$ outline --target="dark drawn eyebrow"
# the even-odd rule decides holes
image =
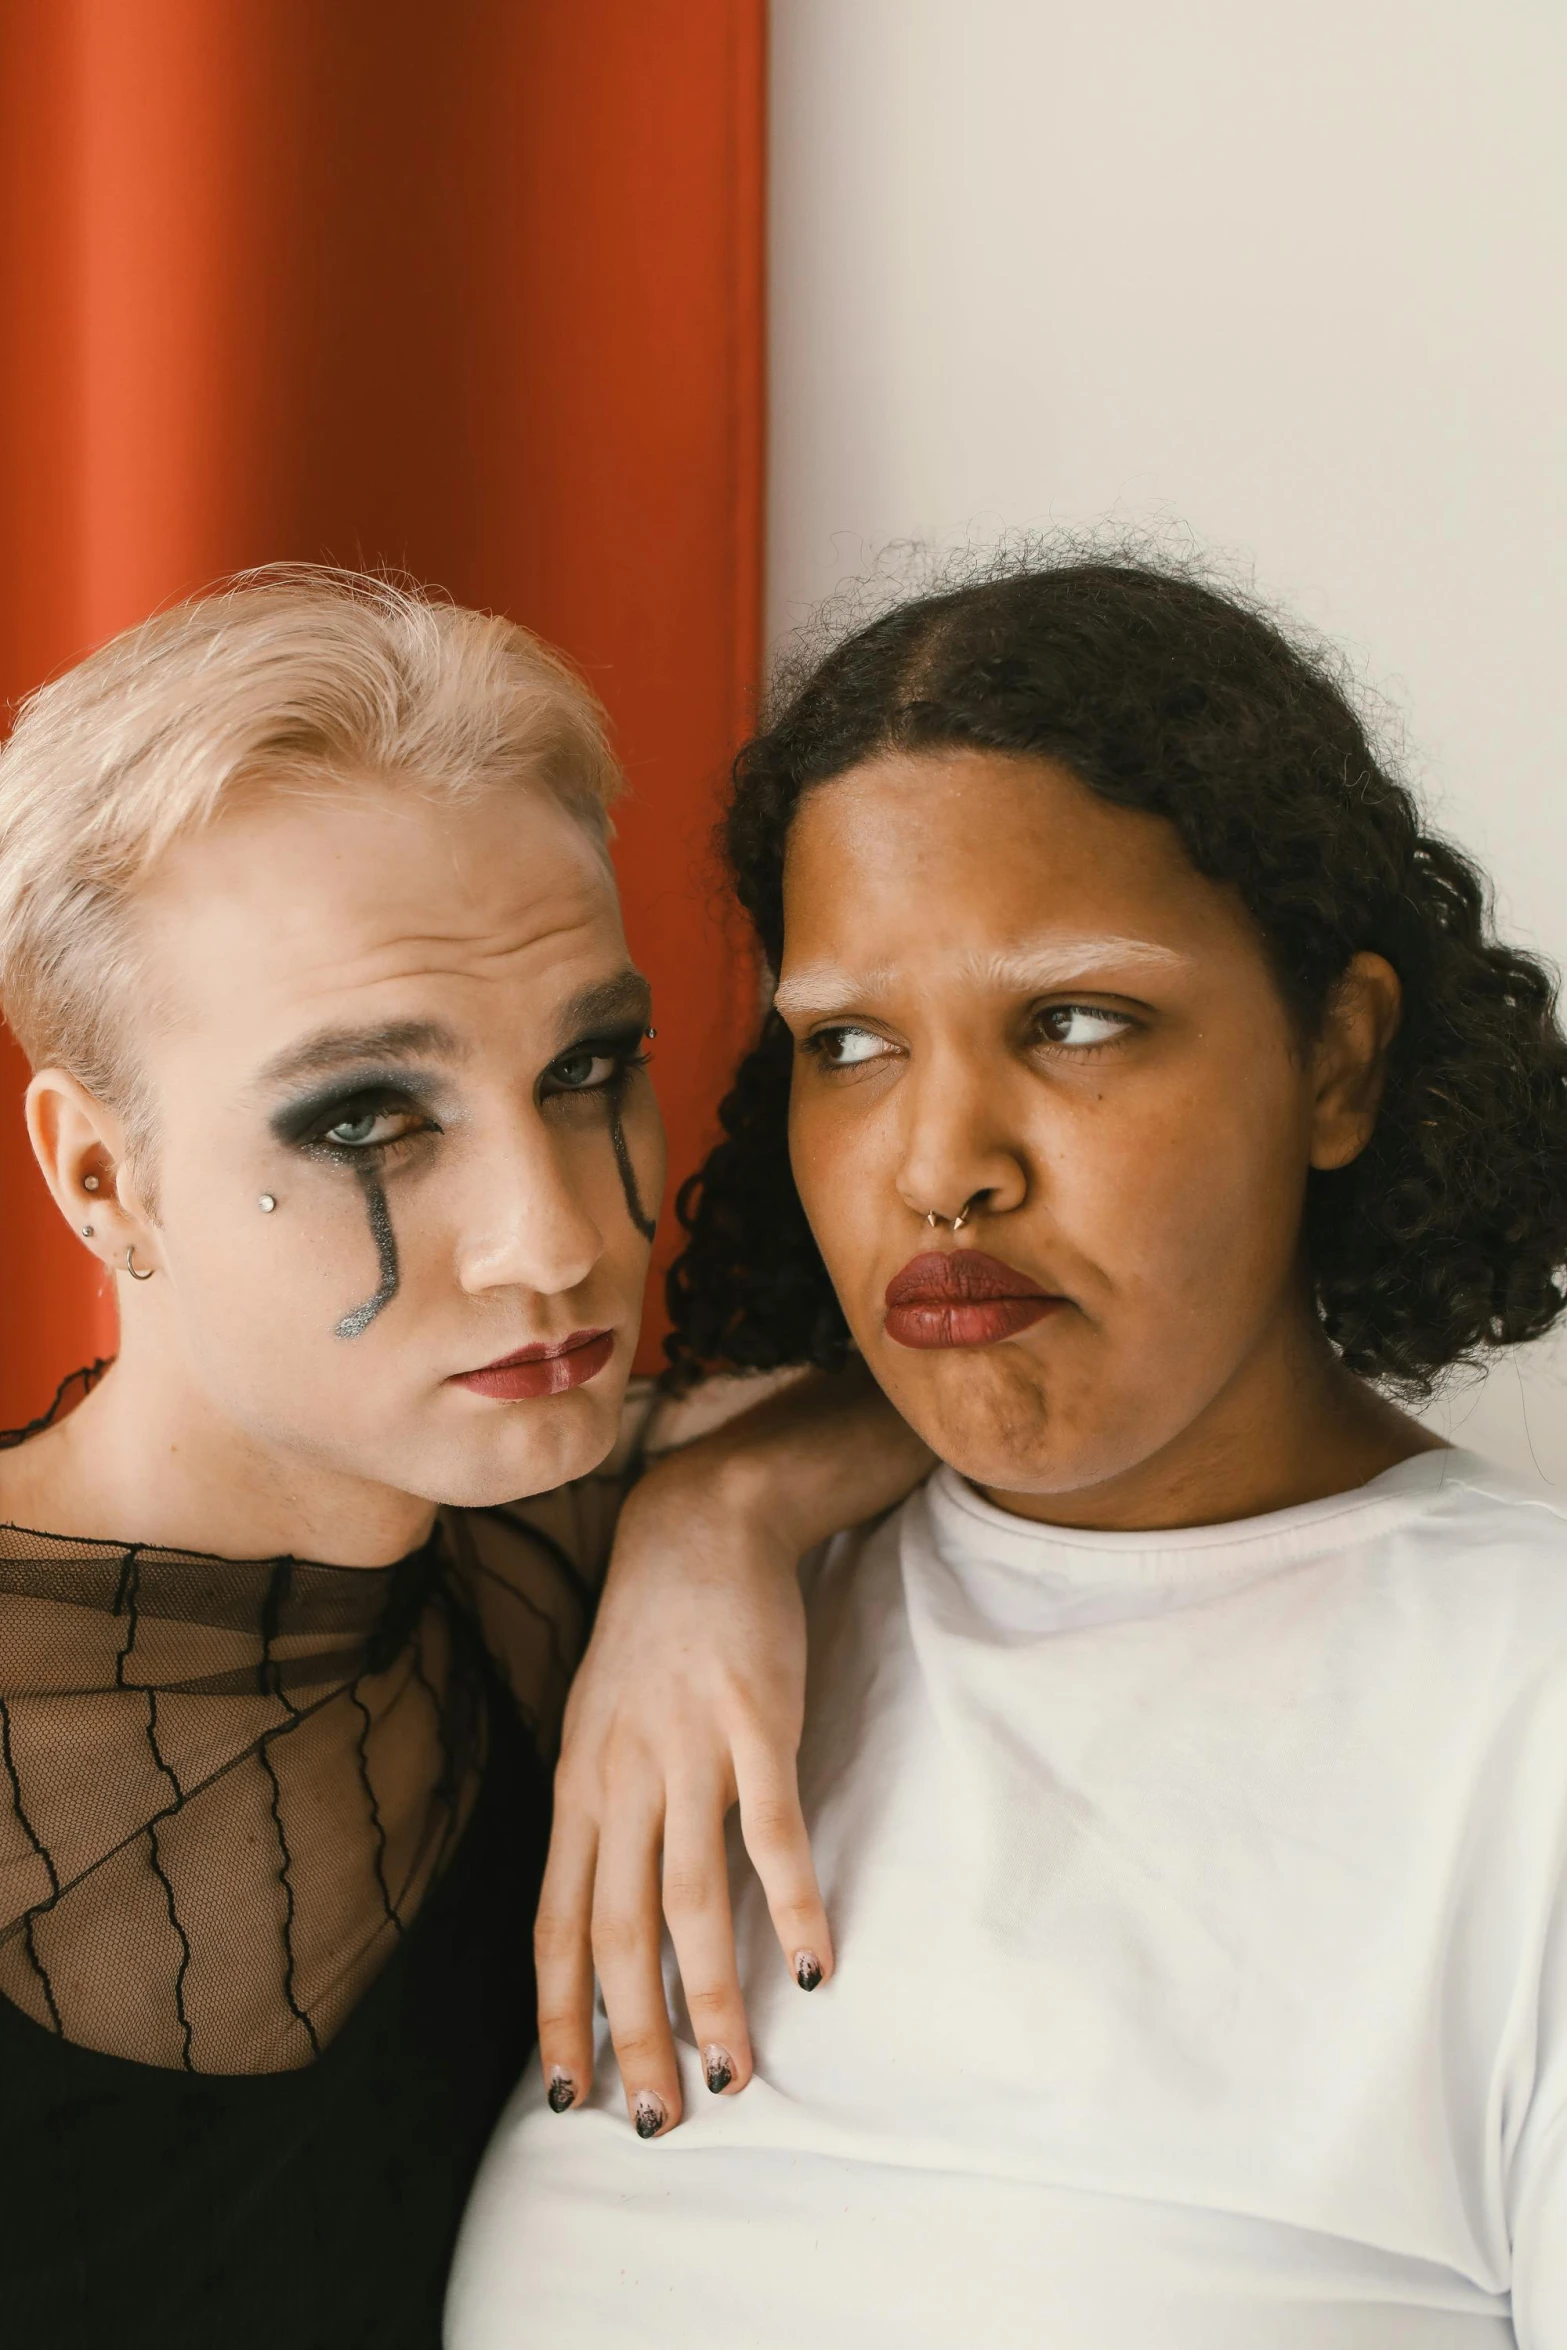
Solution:
[[[600,1029],[624,1022],[645,1030],[652,1010],[651,987],[643,974],[629,967],[611,979],[584,990],[563,1007],[557,1022],[557,1033],[563,1048]]]
[[[456,1033],[441,1022],[409,1021],[364,1028],[323,1030],[272,1058],[259,1073],[259,1083],[269,1087],[308,1076],[329,1075],[340,1069],[367,1063],[385,1063],[420,1056],[451,1062],[466,1059],[469,1048]]]

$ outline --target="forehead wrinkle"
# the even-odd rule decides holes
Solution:
[[[962,977],[994,990],[1020,993],[1107,974],[1168,972],[1184,968],[1188,959],[1174,950],[1152,942],[1113,935],[1052,936],[1031,945],[966,955],[958,965]]]
[[[1053,936],[1010,949],[969,949],[955,963],[955,977],[996,993],[1024,993],[1115,972],[1130,975],[1186,969],[1188,957],[1154,942],[1103,934]],[[851,973],[836,965],[816,962],[791,972],[775,990],[774,1003],[781,1014],[800,1017],[835,1009],[850,1001],[870,1002],[893,991],[902,975],[893,965],[882,964]],[[926,976],[934,958],[926,951],[919,976]]]

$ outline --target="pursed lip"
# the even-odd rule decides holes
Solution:
[[[606,1366],[614,1353],[615,1337],[613,1330],[584,1328],[558,1341],[531,1343],[474,1371],[458,1374],[447,1382],[493,1398],[512,1400],[560,1394],[585,1383]]]
[[[928,1251],[909,1261],[888,1285],[885,1295],[885,1333],[900,1345],[921,1350],[988,1345],[1021,1332],[1069,1302],[1010,1266],[976,1249]]]

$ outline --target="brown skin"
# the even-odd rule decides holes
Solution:
[[[789,836],[779,1006],[798,1042],[790,1141],[799,1193],[858,1346],[887,1395],[933,1448],[1003,1508],[1046,1522],[1110,1530],[1232,1521],[1352,1488],[1437,1440],[1343,1371],[1316,1324],[1300,1239],[1308,1169],[1347,1165],[1370,1137],[1400,1002],[1397,975],[1376,955],[1353,959],[1314,1038],[1302,1037],[1286,1009],[1254,924],[1233,894],[1196,874],[1166,822],[1105,803],[1059,765],[994,753],[878,758],[809,793]],[[887,1335],[884,1291],[915,1254],[971,1245],[1068,1301],[1031,1328],[987,1345],[919,1352]],[[964,1228],[926,1225],[927,1210],[951,1219],[972,1199]]]

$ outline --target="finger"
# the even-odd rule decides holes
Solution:
[[[585,2099],[593,2077],[593,2007],[594,1973],[591,1940],[593,1894],[598,1850],[598,1829],[593,1819],[568,1807],[557,1813],[536,1916],[534,1938],[540,2059],[552,2108],[560,2113]]]
[[[708,2088],[715,2094],[738,2092],[752,2076],[752,2056],[737,1968],[724,1829],[729,1800],[727,1788],[715,1779],[670,1791],[665,1827],[662,1895],[687,2007]]]
[[[663,1830],[663,1810],[635,1810],[619,1802],[613,1806],[600,1842],[593,1902],[592,1949],[630,2118],[640,2137],[652,2138],[676,2126],[681,2116],[680,2085],[664,1990],[661,1960],[662,1919],[659,1878]]]
[[[793,1772],[781,1777],[772,1758],[750,1757],[748,1764],[736,1755],[741,1828],[746,1850],[762,1884],[777,1937],[795,1981],[808,1992],[830,1978],[835,1966],[832,1943]]]

